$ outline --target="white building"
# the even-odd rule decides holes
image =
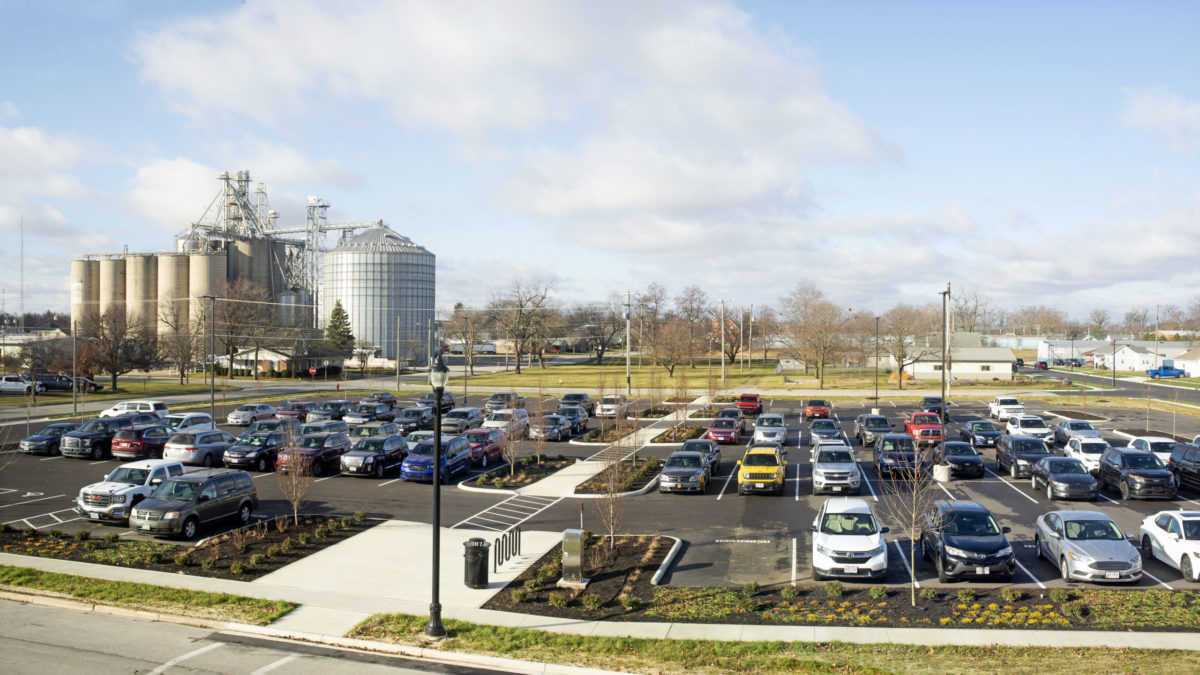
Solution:
[[[950,379],[975,380],[1008,379],[1012,377],[1012,369],[1015,359],[1012,349],[1005,347],[961,347],[952,349],[948,357]],[[940,379],[942,374],[942,361],[940,352],[918,360],[906,369],[914,378],[927,380]]]

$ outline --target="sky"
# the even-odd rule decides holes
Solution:
[[[562,303],[595,301],[660,282],[672,298],[689,284],[737,304],[775,304],[805,279],[848,308],[882,312],[896,303],[936,304],[943,289],[977,289],[997,307],[1051,304],[1080,319],[1099,306],[1117,317],[1130,308],[1190,304],[1198,294],[1200,235],[1200,2],[1175,2],[593,2],[504,0],[499,2],[118,1],[0,2],[0,190],[0,287],[8,313],[21,304],[20,229],[24,231],[24,309],[69,309],[69,259],[92,253],[163,251],[203,213],[218,191],[217,173],[245,169],[266,188],[282,225],[302,225],[307,195],[325,198],[331,222],[381,220],[438,256],[437,306],[478,305],[517,279],[549,281]]]

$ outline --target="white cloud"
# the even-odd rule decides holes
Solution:
[[[21,119],[21,115],[20,111],[16,105],[9,101],[0,101],[0,121]]]
[[[219,187],[216,177],[222,171],[183,158],[155,160],[139,168],[133,178],[128,197],[131,207],[148,221],[173,234],[186,230],[190,223],[200,220],[206,208],[218,193]]]
[[[1192,154],[1200,151],[1200,102],[1189,100],[1162,87],[1156,87],[1147,89],[1129,88],[1122,90],[1126,97],[1121,115],[1123,123],[1132,128],[1155,132],[1161,135],[1172,153],[1179,154]]]
[[[51,134],[35,127],[0,127],[0,199],[22,200],[38,196],[80,196],[84,191],[78,179],[71,173],[83,154],[81,144],[67,137]]]
[[[348,170],[335,160],[310,160],[294,147],[284,143],[252,139],[239,142],[222,144],[214,150],[213,154],[228,159],[223,161],[230,167],[252,168],[252,179],[261,177],[277,184],[331,185],[343,188],[355,188],[362,184],[362,177],[358,174]]]

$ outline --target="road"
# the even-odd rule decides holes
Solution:
[[[465,675],[505,672],[388,655],[332,648],[250,635],[69,610],[36,606],[0,600],[0,612],[6,619],[0,623],[0,651],[5,654],[4,673],[42,675],[48,672],[171,673],[214,673],[234,675],[273,673],[284,675],[360,675],[374,673],[442,673]]]

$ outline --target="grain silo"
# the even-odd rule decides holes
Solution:
[[[170,253],[158,254],[157,289],[158,331],[160,335],[170,334],[177,329],[182,333],[189,318],[189,258],[186,254]]]
[[[125,260],[123,255],[111,255],[103,258],[99,261],[99,298],[98,311],[99,315],[103,315],[111,309],[125,309],[126,285]]]
[[[343,241],[325,255],[323,293],[320,299],[322,320],[326,325],[334,303],[340,300],[349,317],[352,331],[359,346],[368,344],[378,347],[383,358],[417,358],[424,355],[429,323],[434,317],[435,291],[435,255],[383,225],[379,224]]]
[[[83,324],[88,314],[96,314],[99,304],[100,264],[98,260],[84,258],[71,261],[70,272],[71,296],[71,316],[73,324]]]
[[[126,293],[125,297],[128,321],[131,327],[138,326],[153,329],[157,323],[157,279],[158,271],[157,256],[153,254],[127,254],[125,259]]]
[[[227,254],[223,252],[198,252],[189,254],[189,294],[193,318],[203,321],[208,306],[207,301],[201,300],[205,296],[214,296],[222,294],[227,277]]]
[[[229,279],[241,278],[267,290],[269,294],[273,291],[271,273],[271,251],[267,240],[260,238],[236,240],[230,242]]]

